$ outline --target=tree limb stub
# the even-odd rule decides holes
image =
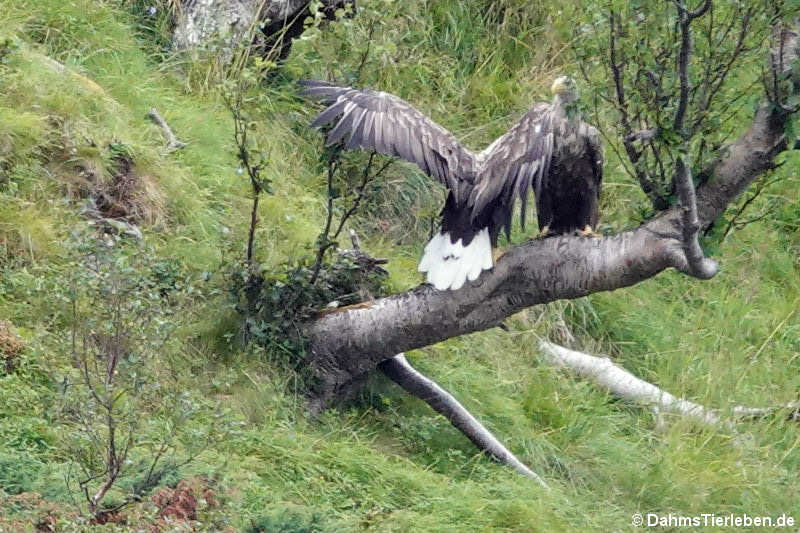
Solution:
[[[679,195],[680,201],[682,236],[686,261],[688,268],[684,273],[702,279],[709,279],[715,276],[719,269],[717,263],[713,260],[705,257],[698,240],[698,235],[701,228],[697,210],[696,193],[690,170],[681,157],[677,157],[676,164],[675,184]]]
[[[544,488],[548,488],[547,484],[534,472],[525,465],[473,416],[449,393],[436,383],[419,372],[410,365],[402,352],[392,358],[382,362],[379,366],[382,372],[399,385],[410,394],[423,400],[433,409],[444,416],[482,451],[489,454],[498,461],[511,467],[521,474],[531,478]]]

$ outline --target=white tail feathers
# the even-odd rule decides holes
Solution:
[[[450,233],[440,233],[433,237],[426,246],[418,270],[427,273],[426,281],[439,290],[456,290],[462,287],[466,280],[475,281],[482,271],[492,268],[493,264],[491,245],[488,228],[484,228],[474,236],[470,243],[465,247],[460,239],[454,243],[450,240]]]

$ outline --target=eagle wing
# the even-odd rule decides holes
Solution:
[[[596,186],[597,198],[599,201],[603,177],[604,153],[600,132],[594,127],[587,124],[587,144],[589,156],[592,160],[594,175]]]
[[[330,105],[311,123],[313,128],[336,122],[327,139],[328,146],[344,140],[346,150],[358,147],[375,150],[380,153],[400,157],[419,166],[424,172],[436,179],[452,191],[459,204],[463,204],[468,198],[475,181],[476,161],[475,155],[462,146],[452,134],[400,98],[384,92],[339,86],[323,81],[308,80],[299,82],[304,88],[301,95],[318,100]]]
[[[540,190],[542,182],[548,174],[553,152],[554,138],[552,108],[550,104],[541,103],[536,105],[517,122],[509,131],[499,138],[478,156],[480,164],[480,181],[472,190],[470,201],[473,218],[477,217],[493,202],[499,201],[500,206],[493,208],[497,214],[493,223],[503,226],[507,236],[510,232],[514,203],[517,197],[522,201],[521,224],[525,226],[525,217],[529,188]]]

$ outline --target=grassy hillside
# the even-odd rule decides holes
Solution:
[[[164,435],[173,435],[159,467],[167,467],[138,502],[122,510],[124,522],[103,528],[133,531],[159,521],[160,498],[189,489],[198,498],[195,528],[202,531],[628,531],[633,513],[800,515],[800,429],[779,417],[742,423],[735,429],[702,427],[670,416],[660,425],[650,411],[631,405],[541,362],[535,347],[563,318],[587,351],[608,354],[629,370],[676,395],[723,410],[737,404],[774,405],[796,400],[800,383],[800,217],[798,156],[790,154],[747,214],[770,213],[727,236],[703,243],[723,265],[719,276],[704,283],[670,271],[632,288],[527,310],[509,320],[510,331],[490,330],[409,353],[411,362],[458,397],[553,488],[547,491],[483,456],[446,421],[377,375],[361,400],[312,420],[305,417],[297,377],[274,351],[239,345],[240,320],[229,293],[232,267],[244,257],[250,202],[249,184],[237,169],[232,120],[218,89],[226,76],[212,55],[174,56],[164,46],[164,1],[156,17],[146,16],[143,2],[72,0],[0,1],[0,321],[14,328],[0,327],[0,531],[31,530],[46,522],[57,531],[80,531],[88,527],[74,504],[83,502],[76,457],[90,462],[91,440],[74,411],[103,412],[77,391],[75,330],[90,338],[114,323],[112,302],[120,301],[143,384],[135,412],[142,443],[131,453],[125,476],[107,497],[112,504],[143,479]],[[573,24],[552,7],[533,8],[521,0],[445,2],[368,0],[357,17],[311,30],[296,44],[286,66],[251,93],[255,143],[269,159],[264,171],[274,190],[262,198],[255,256],[267,274],[278,272],[310,255],[326,213],[321,137],[307,126],[316,110],[295,96],[296,79],[333,78],[391,91],[414,103],[476,149],[500,134],[535,100],[545,99],[552,75],[576,70],[566,49]],[[411,166],[394,163],[353,225],[372,254],[389,258],[389,290],[403,290],[419,284],[416,263],[444,193]],[[647,200],[609,154],[602,210],[606,230],[635,226]],[[144,240],[100,236],[99,224],[85,213],[89,196],[114,198],[105,209],[125,215],[143,229]],[[165,154],[162,133],[145,115],[155,106],[188,147]],[[516,243],[531,235],[531,229],[511,236]]]

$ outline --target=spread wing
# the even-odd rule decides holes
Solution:
[[[302,95],[330,104],[312,123],[312,128],[335,123],[327,138],[328,146],[344,140],[345,149],[362,148],[373,149],[382,154],[400,157],[419,166],[424,172],[438,180],[453,192],[459,204],[463,204],[468,198],[475,180],[476,168],[476,157],[461,145],[453,135],[403,100],[385,92],[337,86],[323,81],[302,81]]]
[[[540,190],[541,182],[548,174],[553,151],[554,137],[554,127],[550,104],[541,103],[536,105],[527,113],[514,126],[479,155],[481,180],[473,189],[470,200],[473,218],[479,216],[490,203],[500,201],[499,211],[500,219],[495,218],[495,224],[502,224],[507,234],[510,232],[514,203],[518,196],[522,202],[521,223],[524,228],[527,202],[529,189]]]

